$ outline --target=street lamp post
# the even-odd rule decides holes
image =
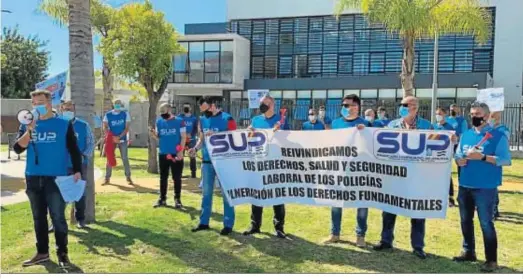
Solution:
[[[434,56],[433,75],[432,92],[431,113],[431,122],[435,124],[435,115],[437,99],[438,81],[438,47],[439,49],[438,42],[438,36],[437,32],[436,32],[434,44]]]

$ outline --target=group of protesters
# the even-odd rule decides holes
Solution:
[[[487,104],[476,102],[471,105],[470,115],[472,126],[469,130],[468,124],[457,105],[451,105],[449,109],[441,107],[436,110],[436,124],[424,119],[418,113],[419,103],[417,98],[410,96],[403,99],[399,108],[399,119],[388,119],[386,110],[381,107],[376,110],[368,109],[362,115],[360,98],[356,95],[348,95],[342,98],[338,119],[330,119],[326,114],[325,106],[308,109],[308,120],[302,126],[302,130],[321,130],[355,128],[359,131],[368,127],[409,130],[446,130],[454,132],[452,138],[458,170],[459,191],[457,197],[463,237],[463,250],[460,256],[453,257],[455,261],[476,261],[475,243],[473,222],[474,212],[477,211],[484,239],[486,262],[482,267],[486,272],[497,269],[497,239],[494,222],[499,213],[498,187],[502,181],[502,167],[511,163],[508,141],[508,129],[500,123],[500,112],[490,112]],[[58,191],[56,183],[50,177],[73,174],[77,179],[86,175],[83,167],[92,155],[94,142],[88,124],[74,116],[74,105],[70,102],[64,103],[56,116],[52,116],[50,94],[45,91],[36,91],[31,94],[34,109],[40,112],[33,124],[21,126],[15,151],[19,153],[28,148],[26,176],[37,239],[37,254],[23,265],[28,266],[49,260],[47,225],[47,208],[50,213],[55,233],[60,265],[67,265],[69,261],[67,254],[67,225],[65,221],[65,204]],[[196,154],[201,151],[202,204],[199,222],[192,232],[208,230],[212,211],[214,187],[217,175],[204,139],[214,133],[237,130],[237,125],[232,116],[220,108],[221,97],[208,96],[199,99],[199,118],[193,113],[190,104],[184,104],[182,113],[176,115],[168,103],[161,104],[155,126],[149,129],[151,136],[159,141],[160,195],[154,207],[167,206],[167,191],[170,172],[174,183],[174,208],[183,208],[181,199],[182,177],[185,155],[190,158],[191,177],[196,178]],[[114,136],[114,148],[118,147],[122,158],[128,183],[132,183],[127,147],[127,137],[130,119],[128,112],[122,109],[122,101],[115,101],[114,108],[105,115],[103,121],[104,129]],[[252,131],[261,129],[290,130],[289,125],[275,109],[275,100],[269,94],[260,99],[259,114],[252,118],[248,129]],[[382,212],[381,241],[372,248],[378,251],[393,249],[396,215],[388,212]],[[414,256],[425,260],[425,219],[411,218],[411,244]],[[368,208],[358,208],[356,216],[356,246],[366,247]],[[331,210],[331,226],[330,235],[324,243],[335,243],[340,241],[343,208],[333,208]],[[273,206],[275,235],[279,238],[288,238],[284,229],[286,212],[284,204]],[[223,197],[224,213],[222,235],[229,235],[233,230],[235,222],[235,208]],[[263,207],[252,205],[250,227],[242,233],[249,236],[261,232]],[[84,228],[82,205],[86,201],[80,200],[77,209],[78,228]],[[449,197],[449,206],[456,206],[453,183],[450,178]],[[47,155],[52,152],[67,154],[62,161],[56,163],[56,156]],[[475,146],[488,132],[490,136],[489,144]],[[41,137],[42,133],[55,132],[57,140]],[[108,163],[104,185],[110,183],[111,169]]]

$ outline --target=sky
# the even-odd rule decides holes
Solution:
[[[62,27],[57,24],[49,17],[37,10],[38,4],[40,0],[2,0],[2,9],[11,11],[13,13],[1,13],[1,21],[2,29],[5,27],[14,27],[18,25],[20,33],[26,36],[31,35],[37,35],[42,41],[49,41],[46,48],[50,53],[50,58],[48,72],[50,76],[55,75],[64,71],[68,70],[68,52],[69,48],[68,41],[68,32],[67,27]],[[191,23],[222,22],[226,21],[226,9],[225,0],[152,0],[154,9],[161,11],[165,14],[165,18],[171,23],[180,34],[184,34],[184,24]],[[132,1],[124,0],[104,0],[111,5],[117,7]],[[101,69],[101,58],[100,54],[95,52],[94,63],[96,69]],[[98,40],[92,41],[96,45]]]

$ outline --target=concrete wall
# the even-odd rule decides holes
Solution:
[[[131,146],[147,147],[148,143],[148,110],[149,106],[148,102],[142,102],[138,103],[131,103],[130,105],[129,112],[131,117],[130,134]]]
[[[495,37],[494,44],[494,60],[493,87],[505,87],[505,99],[507,103],[521,102],[523,90],[523,32],[520,31],[523,26],[523,0],[481,0],[484,6],[496,7]],[[227,20],[262,18],[293,17],[316,15],[328,15],[333,13],[336,0],[266,0],[262,1],[256,0],[227,0]],[[345,13],[357,13],[357,10],[349,10]]]

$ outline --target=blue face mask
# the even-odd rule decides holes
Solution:
[[[342,117],[347,118],[348,118],[348,117],[350,114],[350,109],[348,108],[342,107],[341,112]]]
[[[72,120],[74,117],[74,112],[70,111],[65,111],[62,113],[62,117],[66,120]]]
[[[114,107],[115,110],[120,110],[121,109],[121,105],[119,104],[115,104]]]
[[[409,115],[409,111],[408,107],[404,107],[402,105],[399,109],[399,114],[401,117],[405,117]]]
[[[34,107],[34,108],[40,116],[41,115],[46,115],[47,113],[47,109],[46,105],[38,105]]]

